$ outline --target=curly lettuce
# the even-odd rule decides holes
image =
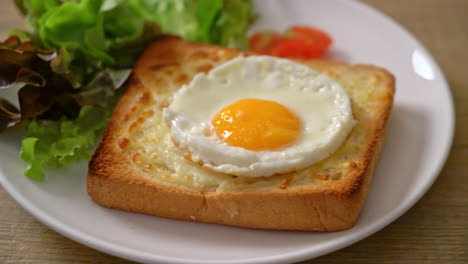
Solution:
[[[26,25],[25,30],[12,29],[10,38],[0,44],[0,89],[18,89],[19,108],[0,97],[0,131],[22,122],[27,123],[27,133],[22,143],[21,158],[29,164],[25,174],[32,179],[41,180],[45,178],[44,169],[62,166],[83,159],[89,159],[99,137],[108,120],[114,104],[131,73],[133,66],[147,44],[162,34],[175,34],[185,39],[205,42],[230,47],[247,48],[247,30],[252,20],[253,7],[251,0],[15,0],[16,5],[25,17]]]
[[[91,156],[99,136],[109,120],[111,111],[108,109],[90,106],[86,106],[81,108],[79,115],[75,120],[64,118],[57,120],[33,120],[27,126],[27,133],[22,142],[22,146],[20,156],[28,165],[24,174],[34,180],[42,180],[45,178],[44,169],[60,167],[84,159],[89,159]]]

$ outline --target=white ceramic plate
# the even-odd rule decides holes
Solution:
[[[376,232],[404,213],[426,192],[438,175],[450,149],[454,128],[454,110],[449,88],[438,66],[425,48],[406,31],[384,15],[358,2],[334,0],[309,0],[285,1],[257,1],[257,7],[260,18],[253,30],[266,29],[283,30],[289,25],[298,24],[314,25],[329,32],[335,41],[329,57],[351,63],[370,63],[385,67],[396,76],[397,86],[394,109],[389,124],[387,138],[373,180],[367,202],[355,227],[347,231],[328,233],[284,232],[251,230],[206,224],[190,223],[106,209],[94,204],[87,195],[85,181],[86,167],[84,163],[51,173],[47,181],[39,183],[28,180],[22,173],[25,165],[18,157],[21,136],[12,130],[0,136],[0,179],[3,186],[23,207],[42,222],[65,236],[89,246],[114,255],[142,262],[202,263],[281,263],[298,261],[315,257],[343,248]]]

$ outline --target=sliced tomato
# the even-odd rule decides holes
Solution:
[[[295,39],[301,39],[313,44],[321,46],[325,46],[328,47],[332,42],[332,40],[327,33],[316,28],[304,26],[292,26],[285,34],[288,38]]]
[[[276,45],[284,40],[283,36],[277,33],[269,32],[258,32],[260,33],[255,33],[250,39],[250,50],[257,53],[264,54],[269,54],[271,51]]]
[[[281,43],[275,46],[270,53],[270,55],[279,57],[288,58],[303,58],[307,59],[320,57],[323,54],[324,50],[322,47],[311,45],[305,41],[292,39]]]
[[[300,26],[293,26],[287,31],[285,35],[291,40],[295,40],[293,44],[289,45],[286,47],[280,47],[279,49],[284,51],[288,46],[290,50],[293,46],[302,50],[300,51],[293,52],[293,54],[303,53],[305,58],[316,58],[322,56],[325,52],[330,46],[333,40],[326,33],[318,29],[312,27]],[[297,41],[302,41],[310,47],[306,48],[301,45],[297,44]]]
[[[281,57],[294,58],[316,58],[322,56],[327,51],[333,41],[328,34],[316,28],[305,26],[294,26],[290,28],[282,35],[275,33],[268,32],[264,33],[255,33],[250,39],[250,44],[251,50],[258,53]]]

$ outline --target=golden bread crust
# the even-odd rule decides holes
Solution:
[[[164,36],[150,45],[137,63],[129,85],[119,102],[99,146],[90,162],[87,180],[88,193],[95,202],[106,207],[177,219],[253,228],[287,230],[332,231],[347,229],[354,225],[367,196],[373,171],[384,137],[387,122],[392,105],[394,89],[394,77],[385,70],[369,65],[349,65],[341,63],[321,60],[299,61],[335,79],[345,87],[365,87],[369,89],[348,88],[355,117],[359,122],[341,149],[324,161],[300,172],[252,180],[240,179],[231,175],[203,174],[205,181],[198,181],[197,175],[178,175],[167,166],[163,157],[149,157],[151,153],[145,153],[142,146],[151,142],[139,143],[149,121],[159,120],[160,110],[167,105],[167,95],[173,94],[163,76],[170,76],[170,84],[178,87],[190,81],[195,73],[208,71],[214,66],[240,55],[250,55],[237,50],[184,41],[176,37]],[[210,184],[221,179],[224,184]],[[158,162],[148,162],[152,158]]]

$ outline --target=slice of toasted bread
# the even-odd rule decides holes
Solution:
[[[200,72],[206,72],[220,64],[244,53],[238,50],[184,41],[178,38],[166,36],[161,38],[150,45],[137,63],[129,86],[120,100],[99,146],[90,162],[87,180],[88,193],[96,203],[107,207],[177,219],[255,228],[292,230],[331,231],[347,229],[353,226],[364,204],[373,171],[384,136],[387,120],[391,109],[394,90],[394,78],[385,70],[372,66],[359,65],[353,66],[335,62],[315,60],[299,61],[337,80],[347,91],[351,99],[353,114],[358,122],[345,142],[332,156],[305,169],[292,173],[258,178],[238,177],[209,171],[188,160],[188,154],[177,148],[171,140],[168,124],[162,120],[162,111],[173,93]]]

